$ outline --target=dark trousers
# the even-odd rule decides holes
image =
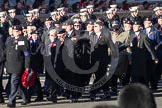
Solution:
[[[17,74],[11,74],[11,89],[9,97],[9,104],[11,104],[15,105],[16,103],[16,97],[19,90],[19,92],[23,100],[23,102],[28,102],[29,101],[27,97],[27,93],[25,89],[22,87],[21,82],[21,75]]]
[[[30,99],[31,97],[35,92],[37,94],[37,98],[39,98],[43,99],[43,94],[41,85],[39,77],[38,76],[35,78],[35,82],[34,85],[29,88],[28,92]]]
[[[149,82],[152,89],[157,89],[158,80],[158,76],[156,75],[158,75],[156,69],[157,65],[153,62],[155,61],[149,60],[147,60],[147,74],[148,72],[147,77],[147,82],[149,85]]]
[[[142,76],[133,76],[131,77],[132,83],[139,83],[143,84],[147,86],[146,80],[147,82],[146,77]]]
[[[0,66],[0,100],[3,100],[3,94],[2,96],[3,88],[2,82],[3,78],[3,74],[4,66],[2,63]]]

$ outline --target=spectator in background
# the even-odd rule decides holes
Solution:
[[[144,10],[148,10],[150,5],[147,1],[145,1],[142,3],[143,7]]]
[[[127,0],[124,0],[122,3],[122,10],[124,11],[128,11],[129,9],[129,3],[128,5]]]
[[[96,10],[94,11],[106,11],[108,6],[106,1],[102,1],[102,0],[97,4],[96,3],[95,7]]]
[[[68,5],[67,0],[61,0],[60,6],[58,7],[68,7]]]
[[[49,5],[49,10],[50,12],[54,11],[57,7],[54,0],[50,0]]]
[[[16,5],[16,15],[23,15],[24,11],[24,6],[22,2],[18,2]]]
[[[109,3],[110,5],[115,4],[116,4],[116,0],[110,0]]]
[[[80,8],[85,8],[85,7],[87,3],[87,1],[85,0],[81,0],[80,3]]]
[[[9,3],[10,2],[6,1],[2,4],[2,10],[7,11],[9,8]]]
[[[15,7],[17,2],[15,1],[17,0],[7,0],[9,1],[9,5],[12,7]]]
[[[80,8],[79,4],[80,6],[80,4],[81,3],[77,2],[73,4],[72,7],[72,12],[79,12]]]
[[[151,91],[144,85],[136,83],[133,84],[129,85],[128,85],[123,88],[120,93],[118,99],[119,106],[122,108],[156,108],[156,105],[154,97]]]

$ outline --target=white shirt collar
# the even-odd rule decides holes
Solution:
[[[68,38],[70,36],[73,31],[72,29],[69,33],[68,31]]]
[[[138,36],[140,32],[138,31],[139,32],[135,32],[135,35]]]
[[[101,32],[97,33],[96,34],[98,38],[101,34]]]

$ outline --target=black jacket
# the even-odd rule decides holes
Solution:
[[[10,73],[18,74],[22,74],[25,68],[30,68],[30,60],[29,45],[25,37],[21,36],[16,40],[14,37],[9,37],[6,42],[6,64],[7,72]]]

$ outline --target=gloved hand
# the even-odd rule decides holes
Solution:
[[[29,73],[32,71],[28,68],[26,68],[26,71]]]

